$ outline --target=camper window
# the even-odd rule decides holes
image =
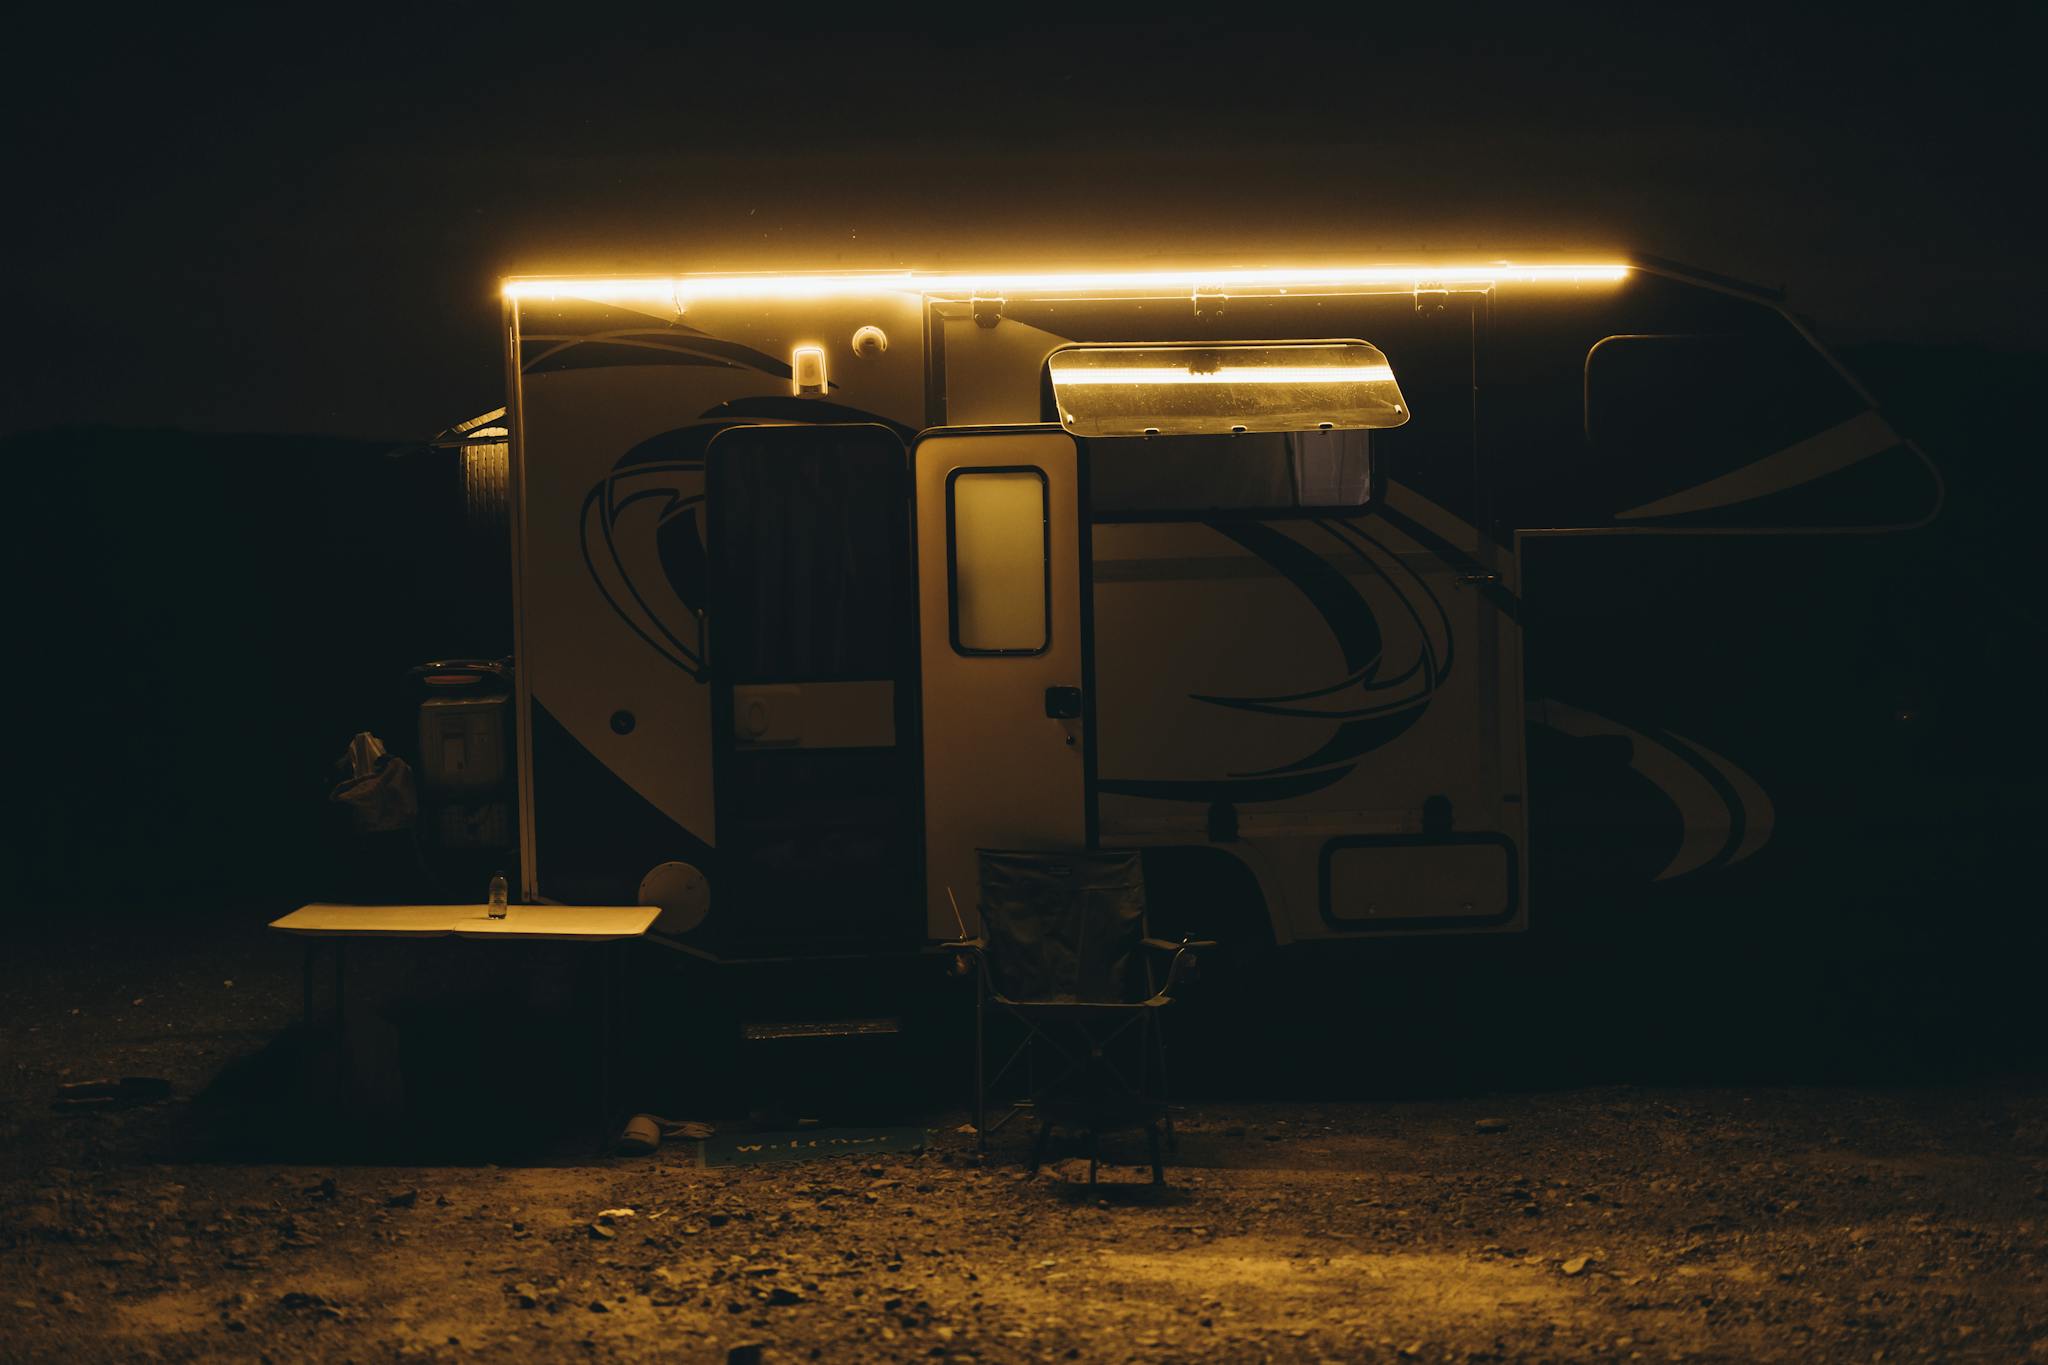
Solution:
[[[1658,465],[1684,481],[1695,481],[1696,470],[1748,463],[1810,437],[1862,412],[1868,405],[1826,358],[1790,328],[1749,335],[1631,334],[1606,337],[1589,349],[1584,368],[1584,419],[1587,439],[1596,451]]]
[[[954,470],[947,482],[948,545],[952,645],[961,654],[1035,654],[1044,652],[1050,641],[1050,565],[1047,479],[1042,470],[1027,467]]]
[[[1282,515],[1307,511],[1353,511],[1366,504],[1370,497],[1371,433],[1365,429],[1142,438],[1098,439],[1087,442],[1092,513],[1097,520],[1199,518],[1231,514]]]

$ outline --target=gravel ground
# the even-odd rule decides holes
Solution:
[[[1914,1089],[1625,1087],[1422,1101],[1185,1107],[1168,1189],[1155,1189],[1140,1165],[1114,1165],[1090,1188],[1084,1162],[1066,1159],[1027,1179],[1020,1133],[978,1163],[959,1114],[925,1116],[934,1136],[924,1155],[701,1170],[676,1143],[647,1158],[589,1158],[512,1166],[284,1165],[229,1160],[206,1146],[199,1093],[220,1068],[264,1048],[295,1016],[296,960],[289,948],[226,932],[178,948],[28,945],[0,970],[8,1076],[0,1130],[0,1357],[29,1360],[195,1359],[1176,1360],[2048,1360],[2048,1091],[2034,1081]],[[163,1075],[175,1097],[124,1111],[60,1114],[49,1107],[59,1081],[101,1073]],[[1124,1140],[1109,1155],[1137,1163],[1143,1143]]]

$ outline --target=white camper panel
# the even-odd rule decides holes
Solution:
[[[518,685],[521,710],[523,890],[528,898],[551,895],[544,807],[534,794],[555,779],[532,739],[535,706],[657,811],[707,844],[715,844],[710,691],[705,681],[703,604],[683,601],[660,558],[659,530],[674,517],[696,518],[702,539],[703,460],[662,458],[658,443],[676,432],[722,420],[791,420],[776,404],[796,400],[790,364],[798,347],[818,347],[828,389],[811,401],[816,415],[829,403],[917,428],[923,412],[922,308],[919,294],[879,293],[825,299],[700,301],[683,311],[648,300],[520,299],[512,342],[516,356]],[[880,329],[888,348],[854,349],[862,328]]]
[[[715,280],[687,292],[636,287],[557,299],[537,283],[512,294],[523,893],[574,897],[550,868],[550,821],[572,825],[581,780],[619,784],[708,853],[717,843],[713,771],[720,752],[777,742],[798,683],[771,680],[734,689],[732,715],[713,715],[715,622],[677,567],[678,530],[705,544],[703,455],[712,429],[743,423],[888,423],[905,439],[934,421],[955,430],[923,441],[910,484],[918,544],[921,736],[924,867],[924,923],[934,938],[954,934],[953,899],[973,930],[973,848],[993,844],[1199,846],[1249,869],[1278,941],[1393,933],[1515,930],[1525,926],[1527,889],[1520,656],[1512,550],[1487,545],[1463,517],[1379,476],[1350,506],[1138,519],[1093,518],[1088,502],[1090,452],[1057,430],[960,435],[962,425],[1032,427],[1045,420],[1045,357],[1070,343],[1064,305],[1011,312],[902,285],[726,290]],[[959,583],[947,476],[968,467],[1043,472],[1050,631],[1042,648],[981,654],[957,648]],[[1463,301],[1423,339],[1385,354],[1434,431],[1469,420],[1469,398],[1429,401],[1431,381],[1468,395],[1472,340]],[[1309,305],[1278,298],[1232,306],[1237,335],[1384,337],[1378,320],[1417,316],[1406,292]],[[1132,300],[1138,328],[1174,342],[1186,301],[1153,311]],[[1048,688],[1087,688],[1080,717],[1049,716]],[[969,620],[969,630],[1007,630],[1001,603]],[[1313,305],[1314,334],[1287,320]],[[853,747],[897,739],[861,731]]]
[[[1219,804],[1237,838],[1213,846],[1242,861],[1259,881],[1278,941],[1391,931],[1518,929],[1526,920],[1526,821],[1518,627],[1499,611],[1479,575],[1379,521],[1358,518],[1262,523],[1253,544],[1282,535],[1290,549],[1257,553],[1215,526],[1182,522],[1097,525],[1093,533],[1100,839],[1106,845],[1197,845],[1209,842]],[[1441,848],[1486,848],[1484,874],[1423,875],[1448,866]],[[1386,495],[1476,548],[1465,528],[1394,485]],[[1345,598],[1361,603],[1377,633],[1370,641],[1346,640]],[[1303,592],[1295,554],[1324,571],[1328,602]],[[1358,870],[1370,866],[1410,889],[1383,895]],[[1439,800],[1449,828],[1430,823]]]

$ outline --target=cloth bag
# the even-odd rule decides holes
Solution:
[[[334,767],[347,775],[330,793],[330,800],[350,811],[354,826],[358,832],[382,832],[411,828],[419,808],[413,773],[403,759],[388,752],[382,742],[370,732],[358,732]]]

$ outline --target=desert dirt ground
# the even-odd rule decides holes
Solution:
[[[185,942],[26,944],[0,968],[5,1074],[0,1080],[0,1358],[26,1360],[680,1359],[685,1360],[2048,1360],[2048,1090],[2028,1079],[1911,1088],[1633,1086],[1338,1103],[1187,1104],[1166,1189],[1151,1187],[1139,1140],[1111,1140],[1100,1185],[1070,1156],[1027,1178],[1022,1133],[1005,1131],[981,1161],[959,1111],[917,1115],[932,1133],[925,1153],[702,1170],[682,1143],[641,1158],[570,1153],[500,1165],[278,1160],[223,1148],[208,1121],[210,1085],[288,1031],[299,1010],[296,954],[257,935],[222,933]],[[172,1097],[126,1109],[53,1110],[60,1082],[101,1074],[163,1076]]]

